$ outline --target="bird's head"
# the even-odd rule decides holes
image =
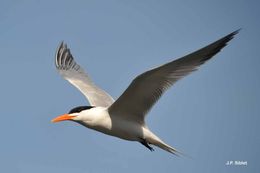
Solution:
[[[69,113],[61,115],[53,119],[52,120],[53,124],[54,123],[67,120],[75,121],[79,121],[81,120],[79,115],[80,115],[81,112],[85,110],[93,108],[92,106],[79,106],[77,107],[76,107],[70,110]]]

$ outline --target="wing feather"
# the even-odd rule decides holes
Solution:
[[[123,118],[144,124],[144,118],[147,113],[166,90],[172,86],[176,82],[185,76],[198,69],[199,66],[204,63],[218,53],[222,48],[226,46],[228,41],[229,41],[240,31],[238,30],[233,32],[213,43],[205,47],[183,57],[146,72],[136,77],[129,86],[119,98],[109,107],[109,111],[111,115],[124,117]]]
[[[67,45],[62,42],[59,47],[56,53],[55,65],[60,74],[68,81],[82,92],[88,100],[92,106],[100,106],[107,107],[111,105],[114,101],[114,99],[107,93],[103,90],[98,87],[92,82],[90,78],[78,64],[77,64],[72,55],[69,48],[67,48]]]

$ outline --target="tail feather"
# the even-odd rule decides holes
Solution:
[[[164,142],[158,137],[150,131],[147,131],[146,136],[146,141],[150,144],[154,145],[160,148],[177,156],[184,156],[186,155],[176,149],[172,147]]]
[[[187,155],[183,153],[172,147],[164,142],[158,137],[148,129],[148,128],[147,126],[144,130],[144,138],[147,143],[154,145],[160,148],[177,156],[187,156]]]
[[[152,144],[160,148],[173,154],[177,156],[184,156],[184,154],[176,149],[163,142],[160,140],[161,141],[157,141],[153,143]]]

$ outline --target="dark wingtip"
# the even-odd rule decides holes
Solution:
[[[209,47],[215,45],[214,47],[216,47],[204,58],[200,60],[201,63],[205,63],[206,61],[210,59],[224,48],[228,43],[228,42],[234,38],[234,36],[240,32],[241,28],[239,29],[234,31],[218,40],[214,42],[208,46],[206,47]]]
[[[66,45],[63,40],[62,40],[59,45],[57,50],[58,50],[65,46]]]
[[[227,41],[225,42],[229,42],[232,38],[233,40],[234,36],[240,32],[241,28],[239,29],[234,31],[223,38],[225,40]]]
[[[59,55],[60,51],[64,45],[64,41],[61,41],[59,45],[56,50],[55,57],[55,65],[57,69],[59,66]]]
[[[61,49],[62,47],[66,49],[67,48],[67,44],[63,41],[62,40],[60,47],[61,45]]]
[[[231,33],[229,35],[231,39],[237,34],[239,33],[242,28],[240,28]]]
[[[239,33],[242,29],[243,28],[241,28],[237,29],[237,30],[233,32],[233,35],[235,35]]]

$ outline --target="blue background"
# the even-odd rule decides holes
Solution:
[[[260,138],[259,134],[260,72],[260,59],[259,54],[260,36],[259,15],[259,1],[232,0],[228,1],[189,0],[137,1],[116,0],[68,1],[35,1],[31,0],[11,1],[1,1],[0,12],[0,58],[1,62],[0,75],[1,81],[0,100],[1,104],[0,149],[0,172],[31,173],[61,172],[65,173],[74,172],[162,172],[259,172]],[[90,75],[95,82],[117,99],[134,77],[147,70],[196,50],[241,27],[241,32],[218,54],[196,72],[181,80],[162,97],[149,114],[147,121],[150,128],[166,142],[187,154],[193,158],[176,157],[158,148],[151,152],[138,143],[121,140],[92,131],[72,122],[52,124],[50,120],[58,115],[68,112],[71,108],[80,105],[88,105],[82,94],[59,76],[54,65],[54,56],[57,47],[62,40],[67,42],[76,60]],[[248,166],[226,166],[226,161],[247,161]]]

